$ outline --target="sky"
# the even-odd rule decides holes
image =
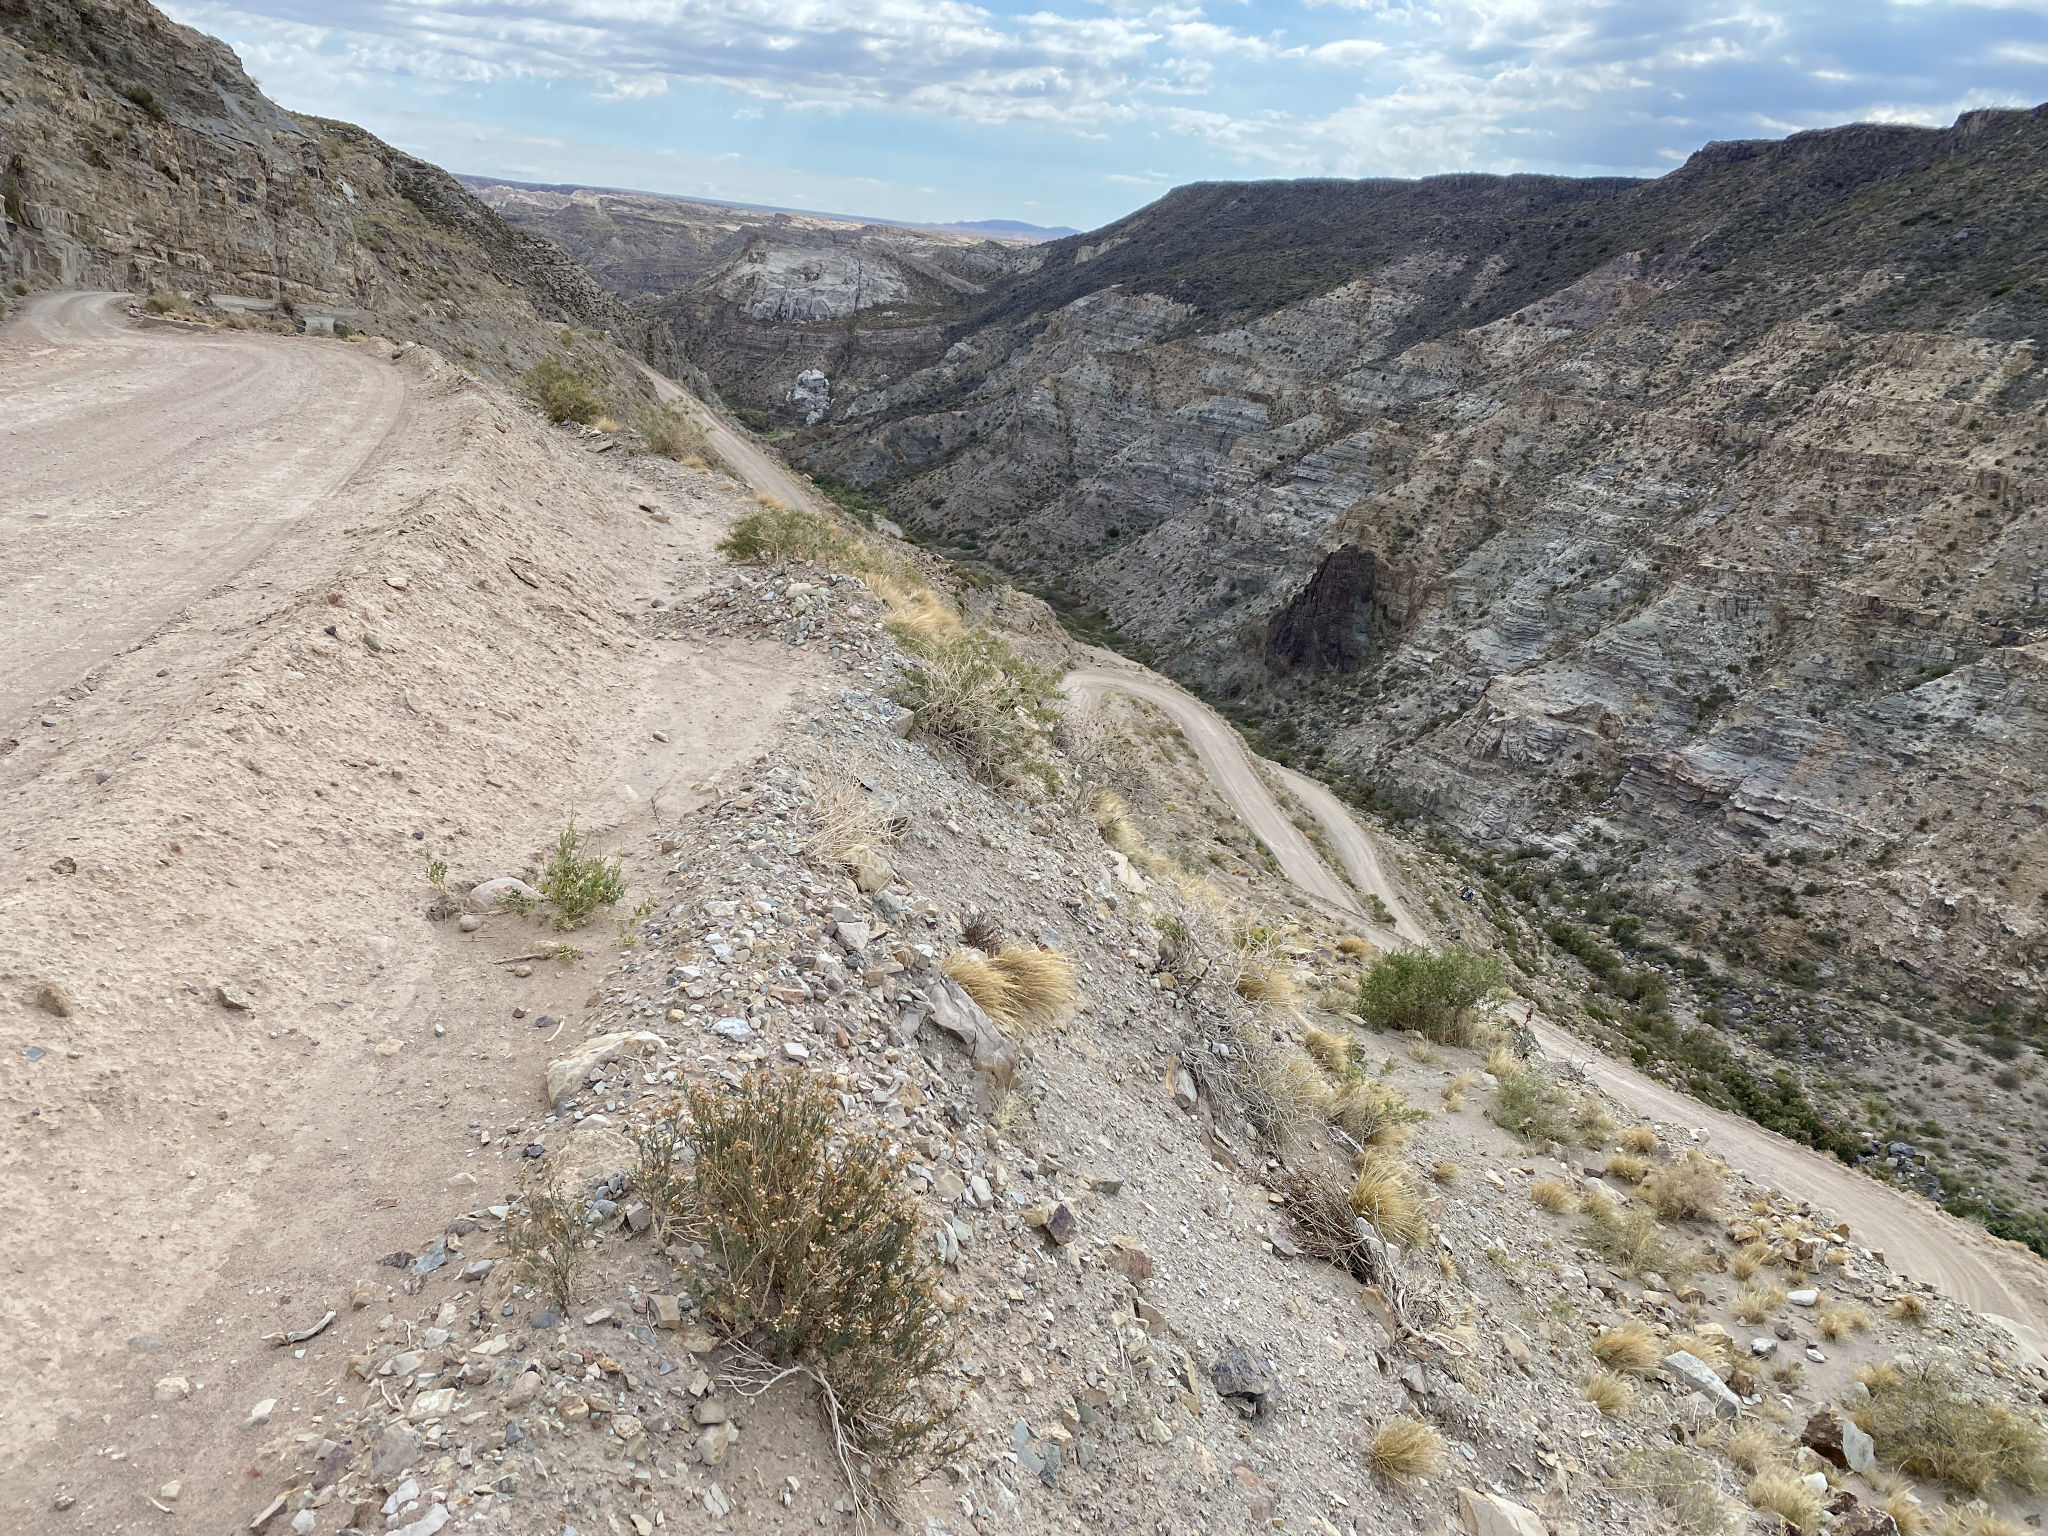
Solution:
[[[593,184],[924,222],[1001,218],[1093,229],[1188,181],[1317,176],[1415,176],[1460,171],[1659,176],[1709,140],[1765,138],[1856,120],[1945,126],[1964,110],[2048,101],[2048,0],[1180,0],[285,0],[157,0],[171,17],[226,39],[272,98],[292,109],[349,120],[454,171],[519,180]]]

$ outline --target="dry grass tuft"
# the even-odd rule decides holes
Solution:
[[[1480,1082],[1479,1074],[1467,1070],[1461,1070],[1453,1075],[1442,1088],[1441,1095],[1447,1113],[1455,1113],[1463,1108],[1466,1093]]]
[[[1631,1319],[1620,1327],[1604,1331],[1595,1338],[1591,1347],[1594,1357],[1612,1371],[1638,1377],[1648,1376],[1657,1369],[1666,1351],[1661,1341],[1640,1321]]]
[[[1717,1491],[1705,1457],[1677,1445],[1642,1445],[1622,1457],[1617,1467],[1617,1486],[1639,1490],[1654,1499],[1669,1514],[1672,1527],[1688,1536],[1717,1536],[1730,1526],[1729,1511]]]
[[[1406,1249],[1418,1248],[1427,1238],[1430,1229],[1406,1168],[1396,1158],[1373,1150],[1360,1157],[1350,1199],[1353,1210],[1386,1239]]]
[[[1369,1459],[1372,1470],[1402,1486],[1424,1478],[1436,1478],[1446,1465],[1446,1444],[1443,1436],[1433,1427],[1411,1418],[1397,1417],[1383,1422],[1374,1433],[1369,1446]]]
[[[1873,1320],[1868,1310],[1858,1304],[1827,1301],[1818,1306],[1815,1313],[1815,1326],[1825,1339],[1835,1343],[1853,1332],[1868,1331]]]
[[[1731,1267],[1734,1277],[1741,1282],[1747,1282],[1754,1278],[1763,1266],[1770,1250],[1762,1243],[1751,1243],[1738,1250],[1733,1259]]]
[[[1586,1380],[1583,1390],[1584,1398],[1606,1417],[1618,1417],[1632,1405],[1635,1394],[1634,1385],[1625,1377],[1605,1370],[1592,1373]]]
[[[874,885],[888,868],[884,852],[891,837],[889,812],[876,796],[850,780],[835,779],[824,782],[816,794],[818,826],[807,842],[808,851],[823,864],[852,873],[859,882],[865,873],[871,875],[862,888]]]
[[[940,967],[998,1024],[1024,1033],[1060,1022],[1070,1015],[1078,998],[1072,961],[1063,953],[1024,946],[1007,946],[991,957],[966,948],[949,954]]]
[[[1354,1069],[1352,1040],[1346,1035],[1311,1025],[1304,1031],[1303,1042],[1304,1048],[1313,1059],[1327,1071],[1339,1076],[1346,1076]]]
[[[1749,1502],[1754,1508],[1778,1515],[1794,1531],[1803,1536],[1812,1536],[1820,1530],[1825,1510],[1824,1498],[1805,1483],[1800,1474],[1788,1467],[1768,1466],[1752,1477],[1745,1491]]]
[[[1737,1320],[1747,1324],[1759,1324],[1767,1320],[1787,1302],[1787,1293],[1782,1287],[1749,1285],[1737,1295],[1730,1308]]]
[[[1574,1193],[1570,1185],[1557,1178],[1545,1178],[1534,1181],[1528,1190],[1532,1202],[1552,1213],[1562,1213],[1570,1209],[1575,1202]]]
[[[2034,1536],[2033,1528],[1988,1510],[1964,1506],[1946,1512],[1938,1536]]]
[[[1355,935],[1345,935],[1338,939],[1335,946],[1338,953],[1348,957],[1357,958],[1369,957],[1377,952],[1377,947],[1365,938]]]
[[[1592,1225],[1606,1224],[1614,1218],[1617,1207],[1616,1201],[1606,1190],[1593,1186],[1584,1190],[1580,1196],[1580,1209]]]
[[[1582,1234],[1583,1240],[1626,1277],[1655,1273],[1672,1282],[1682,1281],[1697,1269],[1697,1260],[1691,1249],[1672,1239],[1650,1211],[1639,1207],[1618,1209],[1604,1198],[1598,1207],[1590,1199],[1581,1204],[1587,1218]]]
[[[1362,1146],[1392,1151],[1406,1143],[1414,1124],[1424,1118],[1423,1112],[1411,1108],[1403,1096],[1375,1078],[1357,1078],[1330,1096],[1321,1107],[1325,1118]]]
[[[1454,1185],[1461,1173],[1459,1165],[1450,1161],[1440,1161],[1432,1168],[1432,1179],[1440,1185],[1449,1186]]]
[[[1741,1429],[1731,1437],[1723,1448],[1731,1463],[1745,1473],[1756,1474],[1783,1456],[1789,1448],[1787,1441],[1762,1425],[1752,1424]]]
[[[1650,1160],[1639,1155],[1624,1153],[1615,1153],[1608,1156],[1603,1167],[1603,1172],[1606,1176],[1619,1178],[1632,1184],[1642,1181],[1648,1174],[1652,1166]]]
[[[1275,963],[1255,962],[1244,966],[1233,984],[1238,995],[1247,1001],[1282,1009],[1291,1009],[1298,1003],[1298,991],[1290,967]]]
[[[1710,1160],[1696,1152],[1689,1152],[1684,1159],[1656,1169],[1642,1181],[1642,1193],[1663,1220],[1710,1220],[1719,1216],[1725,1196],[1726,1183],[1723,1171]]]
[[[1895,1320],[1919,1327],[1926,1321],[1928,1311],[1924,1298],[1915,1293],[1907,1292],[1897,1298],[1889,1310],[1889,1315]]]
[[[1621,1134],[1618,1141],[1625,1150],[1640,1155],[1650,1155],[1658,1149],[1659,1139],[1654,1127],[1643,1124],[1627,1128]]]
[[[1720,1334],[1695,1331],[1688,1331],[1671,1335],[1665,1352],[1683,1351],[1718,1369],[1729,1362],[1731,1352],[1728,1340]]]

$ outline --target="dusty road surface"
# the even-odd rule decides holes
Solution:
[[[14,716],[0,719],[0,1155],[0,1243],[9,1265],[0,1322],[0,1531],[241,1530],[262,1504],[247,1478],[287,1470],[345,1392],[343,1325],[373,1327],[398,1276],[376,1261],[513,1190],[521,1161],[502,1129],[531,1105],[552,1046],[535,1017],[574,1015],[615,952],[610,925],[572,935],[586,957],[511,966],[561,937],[501,911],[470,933],[428,918],[427,858],[445,860],[450,881],[520,873],[574,814],[625,858],[631,908],[663,868],[660,819],[701,799],[703,784],[767,746],[819,663],[782,645],[657,641],[641,616],[708,583],[722,566],[711,548],[745,500],[722,479],[651,458],[605,455],[423,349],[211,330],[135,329],[117,300],[69,295],[0,328],[0,684]],[[339,1305],[343,1320],[299,1352],[264,1342]],[[379,1306],[348,1313],[356,1282],[374,1282]]]
[[[1125,692],[1163,710],[1182,731],[1219,794],[1272,853],[1291,882],[1305,892],[1346,915],[1359,916],[1362,910],[1352,891],[1324,865],[1306,835],[1293,824],[1257,776],[1234,729],[1198,701],[1155,676],[1106,668],[1078,668],[1066,674],[1060,688],[1075,703],[1091,707],[1105,692]]]
[[[2037,1364],[2048,1357],[2048,1266],[2020,1247],[2007,1243],[1916,1198],[1878,1183],[1821,1154],[1737,1116],[1714,1110],[1546,1024],[1536,1030],[1546,1053],[1581,1066],[1589,1080],[1645,1118],[1702,1130],[1707,1145],[1752,1177],[1835,1213],[1850,1223],[1858,1241],[1882,1250],[1894,1268],[2003,1323]],[[1234,731],[1192,696],[1157,679],[1105,668],[1074,671],[1063,686],[1077,701],[1123,690],[1165,709],[1188,736],[1219,795],[1269,844],[1287,876],[1306,891],[1356,910],[1356,903],[1323,866],[1315,849],[1288,820],[1247,759]],[[1378,892],[1396,912],[1402,937],[1421,936],[1383,872],[1367,835],[1336,796],[1310,778],[1279,769],[1290,791],[1317,818],[1359,889]]]
[[[0,722],[9,722],[156,630],[166,619],[248,565],[297,519],[329,497],[380,449],[403,418],[403,381],[389,364],[343,342],[140,327],[128,321],[123,294],[51,294],[36,299],[21,320],[0,331],[0,455],[8,480],[0,511],[0,644]]]

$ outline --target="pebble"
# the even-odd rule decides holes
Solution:
[[[479,931],[483,925],[483,920],[479,915],[471,913],[462,915],[458,920],[458,929],[465,933],[473,933]]]
[[[276,1407],[276,1399],[267,1398],[257,1402],[252,1408],[245,1422],[245,1428],[257,1427],[268,1423]]]

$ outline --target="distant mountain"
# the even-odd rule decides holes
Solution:
[[[536,183],[460,174],[456,178],[475,192],[495,186],[565,195],[578,192],[651,199],[753,213],[776,214],[853,226],[883,226],[954,234],[1026,244],[1035,244],[1064,238],[1081,232],[1069,226],[1043,226],[1007,219],[929,223],[726,200],[575,183]]]

